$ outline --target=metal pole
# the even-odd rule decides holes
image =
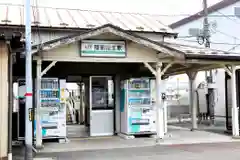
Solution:
[[[36,105],[37,103],[36,110],[36,148],[42,148],[42,130],[40,114],[40,109],[41,105],[40,98],[41,80],[41,68],[42,62],[41,60],[37,60],[37,77],[36,81],[37,85],[36,90]]]
[[[205,46],[206,48],[210,48],[210,35],[209,30],[208,13],[208,9],[207,0],[203,0],[204,17],[204,24],[203,28],[204,32]],[[212,125],[214,122],[214,90],[212,89],[208,89],[209,99],[209,111],[211,123]],[[213,72],[211,69],[209,72],[210,76],[209,74],[209,81],[207,78],[207,70],[206,73],[206,77],[207,83],[213,83]]]
[[[204,15],[204,24],[203,28],[204,32],[204,37],[206,41],[205,43],[205,47],[208,48],[210,47],[210,38],[209,29],[208,14],[207,0],[203,0]]]
[[[32,146],[32,123],[30,117],[33,117],[31,116],[30,116],[32,112],[32,70],[32,63],[31,44],[31,9],[30,0],[25,0],[25,35],[26,43],[25,54],[26,60],[25,65],[26,75],[25,80],[26,78],[26,92],[25,96],[26,98],[25,117],[25,160],[31,160],[33,159]]]
[[[8,100],[9,100],[8,107],[8,160],[12,160],[12,120],[13,104],[13,79],[12,75],[13,69],[12,71],[13,67],[13,63],[12,54],[13,53],[9,52],[8,61],[8,63],[9,67],[8,65],[9,70],[8,75],[9,73],[8,78],[9,78],[8,81],[8,97],[9,95]]]

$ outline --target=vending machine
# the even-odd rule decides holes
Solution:
[[[41,121],[42,135],[43,139],[62,138],[66,138],[66,108],[65,95],[66,81],[64,80],[60,80],[57,78],[43,78],[41,79],[40,98],[40,117]],[[35,121],[34,130],[34,134],[36,134],[36,119]]]
[[[129,135],[142,134],[153,134],[156,132],[155,121],[155,114],[151,99],[151,94],[150,79],[148,78],[140,78],[138,79],[131,79],[123,81],[122,80],[121,89],[121,102],[120,106],[121,118],[121,133]]]
[[[66,102],[65,98],[66,80],[60,80],[57,78],[42,78],[41,80],[40,97],[40,118],[41,122],[42,134],[43,139],[45,139],[62,138],[60,139],[66,138]],[[25,138],[25,102],[26,84],[25,79],[19,79],[18,82],[18,101],[17,124],[17,139],[20,140],[24,140]],[[33,119],[34,127],[34,136],[36,136],[36,109],[35,112],[31,112],[31,113],[35,113],[34,120]],[[34,98],[36,98],[36,96],[34,93]]]

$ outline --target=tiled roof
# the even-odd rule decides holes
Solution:
[[[152,32],[174,33],[172,29],[165,25],[161,22],[161,17],[156,15],[141,14],[135,13],[106,12],[104,11],[95,11],[75,9],[54,8],[46,7],[41,7],[31,6],[32,20],[32,25],[41,27],[64,28],[78,28],[85,29],[98,27],[110,23],[116,26],[118,26],[125,30],[135,31]],[[0,25],[24,25],[24,5],[18,5],[0,4]]]

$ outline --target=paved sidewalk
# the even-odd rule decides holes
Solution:
[[[43,154],[47,154],[51,155],[53,153],[67,153],[65,154],[78,152],[80,153],[100,151],[101,150],[104,152],[109,152],[106,150],[121,149],[125,149],[134,150],[134,148],[143,148],[156,147],[155,138],[138,138],[127,140],[121,138],[117,136],[113,137],[101,138],[73,139],[68,143],[64,144],[54,143],[45,143],[43,148],[37,155]],[[169,133],[166,137],[160,144],[157,148],[161,147],[174,146],[179,146],[185,144],[198,144],[202,145],[207,143],[220,144],[226,142],[230,142],[234,143],[236,142],[240,142],[240,140],[234,140],[229,136],[222,134],[215,133],[204,131],[197,131],[191,132],[188,128],[184,128],[177,126],[169,126]],[[18,153],[14,154],[15,155],[21,155],[22,151],[18,149]],[[20,156],[15,160],[23,160],[19,159]],[[50,157],[45,157],[48,158]]]
[[[56,158],[34,158],[34,160],[56,160]]]
[[[156,145],[155,140],[154,138],[138,138],[126,140],[117,136],[113,136],[115,137],[99,138],[74,139],[70,139],[70,142],[65,144],[51,143],[46,143],[44,144],[44,148],[39,152],[44,153],[58,152],[75,151],[79,151],[96,150],[103,149],[122,148],[126,148],[143,147],[152,146]],[[167,135],[166,136],[164,140],[159,143],[162,145],[170,145],[183,144],[206,143],[212,143],[233,142],[240,141],[240,140],[236,140],[232,139],[232,137],[227,135],[210,132],[204,131],[197,131],[191,132],[190,129],[177,126],[169,126],[168,131],[169,129],[169,134]]]
[[[43,154],[39,154],[40,157],[47,157],[51,156],[58,160],[201,160],[205,159],[220,160],[238,160],[240,156],[240,143],[219,143],[217,144],[194,144],[184,145],[162,146],[141,147],[135,148],[129,148],[101,150],[90,151],[74,152],[48,153]]]

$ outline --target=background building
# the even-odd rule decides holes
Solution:
[[[210,27],[209,25],[210,32],[210,36],[211,48],[216,49],[234,52],[239,52],[240,48],[240,34],[239,30],[240,22],[240,0],[224,0],[208,8],[209,16],[208,16]],[[187,44],[196,45],[200,45],[202,40],[198,37],[202,35],[202,31],[204,18],[203,16],[204,14],[202,10],[200,12],[176,22],[171,24],[170,27],[175,31],[179,33],[178,38],[179,42]],[[225,117],[225,108],[226,104],[225,95],[225,69],[218,69],[213,72],[213,80],[217,87],[215,94],[215,116],[221,117]],[[199,73],[198,78],[202,80],[205,78],[205,73],[201,72],[203,73]]]

